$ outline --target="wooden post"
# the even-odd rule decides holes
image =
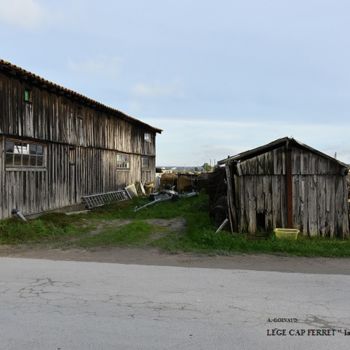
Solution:
[[[236,218],[235,207],[233,203],[233,198],[234,194],[232,185],[232,181],[233,181],[230,167],[231,165],[229,161],[225,166],[226,173],[227,187],[227,198],[228,210],[228,214],[229,224],[230,222],[231,233],[235,233]]]
[[[293,194],[292,173],[292,153],[288,143],[287,142],[286,151],[285,166],[286,172],[286,186],[287,216],[287,227],[289,228],[293,228]]]

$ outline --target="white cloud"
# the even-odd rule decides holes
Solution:
[[[290,136],[331,156],[336,152],[339,160],[350,163],[350,146],[348,146],[348,130],[350,130],[350,124],[332,124],[320,123],[314,124],[300,122],[296,124],[264,120],[260,121],[241,121],[213,120],[173,118],[166,119],[158,118],[147,119],[147,122],[164,130],[163,134],[158,136],[157,147],[157,164],[162,165],[198,165],[211,160],[216,161],[262,145],[281,137]]]
[[[45,12],[41,5],[35,0],[0,0],[0,22],[6,23],[12,25],[18,26],[24,28],[34,28],[42,24],[45,18]]]
[[[182,83],[178,79],[166,84],[160,82],[144,83],[138,83],[133,86],[132,91],[133,95],[137,97],[153,98],[164,97],[183,97],[184,95]]]
[[[97,77],[108,78],[116,78],[119,74],[121,70],[121,59],[115,57],[101,56],[97,56],[99,57],[90,58],[83,60],[74,60],[70,59],[68,63],[68,68],[72,71],[76,73],[93,75]]]

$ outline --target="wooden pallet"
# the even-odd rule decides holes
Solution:
[[[85,196],[82,197],[82,200],[85,205],[87,209],[90,209],[102,206],[106,204],[107,204],[119,201],[124,201],[130,199],[126,191],[124,190],[117,190],[119,191],[115,191]]]

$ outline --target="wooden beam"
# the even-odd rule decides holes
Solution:
[[[286,150],[285,166],[286,172],[286,186],[287,216],[287,227],[289,228],[293,228],[293,194],[292,173],[292,154],[291,149],[287,143]]]
[[[226,174],[227,188],[227,197],[228,213],[228,217],[230,225],[231,233],[235,233],[235,225],[236,221],[235,214],[235,210],[233,202],[233,196],[234,194],[232,186],[232,175],[230,167],[231,166],[230,162],[225,165]]]

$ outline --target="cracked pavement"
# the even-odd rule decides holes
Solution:
[[[285,328],[350,329],[350,305],[349,301],[350,275],[312,274],[241,270],[131,265],[89,262],[56,261],[14,258],[0,258],[0,323],[1,349],[49,350],[82,349],[267,349],[349,349],[350,337],[340,333],[330,337],[266,336],[268,328]],[[269,318],[295,318],[299,321],[294,324],[268,322]]]

